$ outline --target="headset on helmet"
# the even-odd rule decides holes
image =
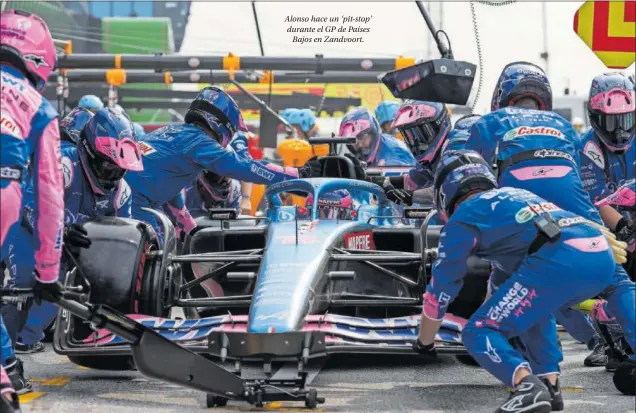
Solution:
[[[6,62],[12,65],[22,72],[38,91],[42,92],[51,73],[57,67],[57,59],[56,52],[52,37],[46,24],[41,18],[34,14],[16,10],[2,11],[0,16],[2,23],[0,29],[0,62]]]
[[[117,112],[109,108],[105,108],[95,113],[82,130],[78,147],[78,151],[82,165],[94,192],[98,194],[103,195],[115,189],[127,171],[142,171],[143,167],[140,150],[130,120],[126,114]]]
[[[590,123],[596,134],[611,151],[625,151],[630,147],[634,140],[636,133],[635,121],[636,101],[636,87],[632,78],[620,73],[608,73],[597,76],[593,79],[590,91],[590,98],[587,107]]]
[[[93,112],[95,112],[104,108],[103,102],[95,95],[84,95],[80,100],[78,104],[79,108],[84,108]]]
[[[552,92],[550,84],[544,71],[538,66],[528,62],[514,62],[505,66],[499,78],[493,94],[491,105],[491,111],[510,106],[514,106],[516,102],[523,98],[528,97],[534,99],[539,106],[540,110],[552,111]]]
[[[481,192],[497,188],[497,181],[489,165],[477,152],[466,150],[460,150],[443,156],[436,171],[434,182],[434,200],[435,206],[442,220],[447,221],[456,208],[458,201],[472,193]]]
[[[377,106],[375,110],[375,115],[377,119],[382,127],[386,122],[393,122],[394,119],[400,107],[400,103],[393,101],[381,101]]]
[[[359,107],[348,112],[342,119],[339,130],[339,136],[344,137],[356,137],[356,143],[347,145],[348,150],[357,157],[361,161],[368,162],[372,162],[379,147],[382,130],[377,120],[366,107]]]
[[[81,131],[88,122],[93,116],[92,112],[85,108],[77,107],[67,114],[59,123],[61,139],[77,144],[80,138]]]
[[[191,104],[189,109],[184,118],[186,123],[192,123],[196,122],[212,131],[221,145],[225,148],[237,131],[248,131],[241,114],[240,109],[232,97],[222,89],[214,86],[204,87]]]
[[[451,126],[450,118],[446,106],[440,103],[423,101],[407,100],[402,105],[395,117],[391,128],[397,128],[404,138],[404,141],[418,162],[422,164],[430,164],[434,162],[443,148],[446,138]]]

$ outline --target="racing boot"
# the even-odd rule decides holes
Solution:
[[[606,366],[608,363],[608,356],[609,348],[606,344],[598,342],[591,353],[587,356],[584,361],[584,365],[588,367],[595,367]]]
[[[615,374],[614,372],[613,381],[617,390],[626,395],[632,396],[636,395],[636,360],[629,359],[622,362],[617,368]]]
[[[564,411],[564,403],[562,394],[560,384],[559,378],[557,377],[556,385],[552,385],[547,378],[541,378],[541,380],[547,388],[550,394],[551,398],[551,411]]]
[[[539,378],[533,375],[529,375],[520,381],[515,390],[511,394],[506,402],[497,409],[494,413],[549,413],[552,409],[552,398],[548,389]]]
[[[26,393],[33,391],[33,387],[30,381],[24,377],[24,370],[22,362],[20,359],[16,359],[14,363],[8,367],[5,368],[7,374],[15,390],[16,394],[20,395]]]
[[[629,348],[623,337],[619,339],[614,341],[613,345],[608,350],[608,361],[604,369],[608,372],[615,372],[620,364],[624,361],[628,359],[629,355],[628,350],[625,350]]]
[[[45,351],[45,347],[42,342],[38,342],[34,344],[24,344],[18,341],[16,342],[14,350],[16,354],[30,354],[37,353]]]

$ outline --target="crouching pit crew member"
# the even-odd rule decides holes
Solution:
[[[423,311],[418,340],[413,348],[420,353],[433,352],[435,335],[448,306],[459,293],[468,270],[466,262],[470,255],[481,257],[511,275],[499,285],[488,300],[469,319],[462,333],[464,345],[478,363],[501,381],[515,390],[497,412],[547,412],[564,409],[558,382],[559,363],[562,359],[552,314],[560,307],[575,304],[610,287],[621,291],[620,297],[631,302],[631,314],[615,314],[622,323],[634,322],[634,287],[616,279],[614,268],[613,245],[602,231],[585,219],[567,211],[525,190],[505,187],[497,190],[497,181],[487,163],[475,152],[467,151],[445,157],[437,170],[434,186],[435,206],[443,220],[447,221],[440,238],[438,258],[433,267],[433,276],[424,296]],[[520,336],[530,331],[535,335],[529,344],[531,357],[525,357],[508,342],[509,338]]]
[[[131,217],[131,191],[123,177],[129,171],[137,171],[142,170],[141,156],[131,123],[126,114],[107,108],[97,111],[81,131],[77,146],[70,142],[62,142],[62,164],[64,183],[64,217],[65,225],[64,244],[72,251],[90,246],[90,242],[81,223],[87,219],[99,216],[117,216],[127,218]],[[25,191],[24,215],[21,224],[15,226],[10,235],[10,239],[7,263],[11,270],[12,284],[20,288],[27,288],[33,285],[34,248],[33,229],[33,217],[39,207],[33,202],[34,194],[33,185],[28,185]],[[31,305],[25,326],[13,317],[6,316],[7,327],[12,338],[19,331],[16,346],[21,348],[23,352],[43,351],[43,347],[40,342],[44,329],[52,323],[56,314],[56,306],[47,302]]]

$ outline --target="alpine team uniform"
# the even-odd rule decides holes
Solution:
[[[152,224],[158,234],[162,234],[153,215],[141,208],[158,209],[185,188],[191,185],[203,170],[211,171],[220,176],[231,177],[242,181],[263,184],[271,184],[285,180],[298,178],[298,170],[294,168],[282,168],[272,164],[264,165],[259,162],[244,158],[233,151],[225,149],[215,140],[198,127],[189,124],[167,126],[144,136],[140,143],[144,166],[144,171],[128,173],[127,180],[132,190],[132,214],[134,218]],[[178,219],[184,231],[189,232],[196,225],[189,214]]]
[[[416,162],[415,159],[403,142],[392,136],[387,134],[382,134],[378,142],[378,145],[375,150],[368,159],[367,163],[367,167],[381,167],[385,166],[389,167],[394,166],[415,166]]]
[[[90,218],[102,216],[116,216],[126,218],[131,218],[131,189],[124,180],[120,180],[117,189],[104,195],[98,195],[93,192],[90,182],[87,178],[80,160],[77,147],[72,142],[63,142],[61,146],[64,187],[64,225],[69,226],[74,223],[81,223]],[[33,228],[38,208],[34,201],[33,185],[29,185],[26,190],[23,210],[24,214],[21,224],[14,227],[11,233],[10,242],[5,260],[10,271],[12,279],[12,285],[19,288],[29,288],[33,282],[32,271],[34,263],[34,247]],[[53,322],[56,312],[56,305],[43,300],[40,305],[34,304],[29,311],[29,316],[26,324],[19,333],[20,342],[26,345],[34,344],[41,340],[41,335],[44,329]]]
[[[34,188],[34,202],[41,207],[33,220],[34,240],[34,266],[37,283],[36,297],[40,297],[41,291],[53,285],[57,280],[60,263],[63,224],[62,175],[60,164],[60,138],[56,111],[41,94],[51,73],[57,62],[55,47],[51,34],[44,20],[33,14],[14,10],[3,10],[1,14],[0,43],[1,112],[0,117],[0,196],[1,201],[0,226],[0,250],[4,249],[7,236],[13,226],[20,219],[24,182],[32,176]],[[11,341],[5,327],[3,317],[0,316],[0,343],[1,349],[0,382],[0,403],[3,410],[19,411],[19,402],[16,393],[30,391],[33,386],[25,379],[21,361],[15,358]]]
[[[60,158],[58,115],[49,102],[34,89],[24,75],[14,68],[3,65],[0,70],[2,90],[1,149],[2,155],[0,184],[2,199],[2,212],[0,224],[0,239],[3,243],[13,224],[19,220],[23,194],[21,186],[28,174],[33,177],[33,202],[38,206],[37,213],[33,218],[35,268],[41,282],[55,282],[58,276],[62,239],[62,220],[64,208],[62,190],[63,186]]]
[[[471,135],[465,147],[479,152],[485,160],[498,164],[498,185],[525,189],[555,203],[558,207],[571,212],[602,225],[599,213],[591,201],[580,180],[578,173],[580,163],[577,143],[574,130],[569,122],[556,113],[512,107],[506,107],[485,115],[471,127]],[[565,307],[556,314],[559,321],[576,339],[586,343],[592,348],[596,333],[591,326],[588,316]],[[630,282],[622,267],[616,266],[615,280],[620,280],[621,289],[609,289],[605,294],[615,296],[611,304],[614,310],[631,312],[631,317],[634,318],[634,284]],[[626,337],[630,345],[634,347],[634,320],[625,329]],[[501,267],[493,272],[492,282],[499,284],[499,278],[508,276]]]
[[[510,275],[505,279],[497,280],[497,289],[468,321],[462,332],[463,343],[474,358],[485,368],[508,386],[514,387],[513,378],[517,368],[528,367],[537,376],[558,373],[562,354],[557,344],[556,329],[547,327],[552,323],[546,323],[559,308],[576,304],[599,293],[609,285],[616,282],[615,264],[608,244],[601,231],[584,222],[584,218],[561,209],[554,204],[523,189],[505,187],[482,192],[461,203],[445,225],[439,244],[439,259],[434,263],[432,279],[426,290],[423,312],[426,317],[437,320],[443,318],[447,307],[460,292],[467,269],[466,259],[472,254],[488,261]],[[540,244],[533,218],[547,212],[562,230],[557,242]],[[507,339],[538,331],[542,333],[532,335],[536,350],[528,360],[509,344]]]
[[[32,280],[34,267],[39,282],[50,283],[57,281],[59,269],[62,243],[63,217],[62,172],[60,166],[60,141],[57,114],[49,102],[36,91],[22,73],[13,67],[2,65],[0,70],[2,93],[2,114],[0,124],[1,147],[2,159],[0,165],[0,193],[2,212],[0,216],[0,244],[3,260],[8,259],[5,253],[9,248],[5,240],[15,239],[8,236],[20,218],[24,198],[29,197],[29,193],[23,194],[24,183],[28,176],[32,176],[33,184],[32,202],[39,206],[36,214],[32,216],[33,232],[32,248],[28,251],[31,264],[28,270],[29,276]],[[3,367],[11,367],[16,363],[11,337],[8,333],[4,323],[11,321],[0,316],[0,324],[2,329],[1,350]],[[2,311],[7,315],[12,316],[11,312]]]
[[[416,166],[416,161],[406,145],[396,138],[388,134],[383,134],[380,125],[376,119],[366,107],[359,107],[349,111],[342,119],[339,129],[339,136],[346,137],[356,137],[356,142],[352,144],[347,144],[347,148],[360,162],[366,162],[368,167],[397,166]]]
[[[623,152],[616,152],[608,150],[596,134],[592,128],[588,132],[583,135],[580,141],[580,157],[581,161],[580,172],[584,190],[588,193],[590,198],[595,202],[613,193],[622,185],[626,182],[635,177],[634,163],[636,162],[636,145],[632,144],[628,149]]]

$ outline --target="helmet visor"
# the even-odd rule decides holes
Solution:
[[[625,131],[629,131],[634,127],[635,121],[635,117],[633,111],[628,113],[618,114],[603,114],[593,115],[597,117],[596,122],[597,120],[598,125],[606,131],[612,133],[619,129]]]
[[[115,187],[118,182],[124,177],[127,171],[126,169],[120,167],[109,159],[98,155],[91,162],[91,167],[95,176],[103,187],[107,189],[111,189]]]
[[[420,123],[422,124],[411,125],[399,128],[405,142],[413,154],[417,156],[424,153],[434,141],[439,132],[439,128],[429,123]]]

